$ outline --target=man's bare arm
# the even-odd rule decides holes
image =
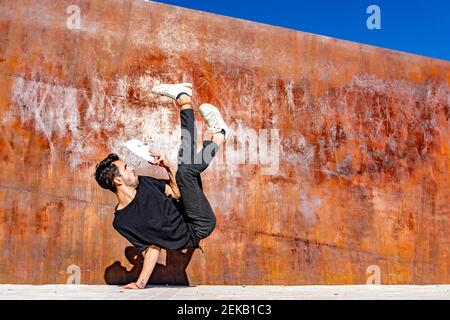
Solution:
[[[176,170],[174,166],[173,165],[168,165],[170,166],[166,168],[169,178],[169,183],[166,185],[165,194],[169,196],[170,195],[174,198],[178,200],[181,196],[181,194],[178,187],[175,176],[176,176]]]
[[[151,156],[155,157],[155,161],[151,164],[163,167],[167,172],[169,177],[169,181],[165,189],[165,193],[168,197],[170,195],[174,198],[178,200],[181,196],[176,180],[176,167],[169,162],[165,156],[165,155],[160,152],[151,149],[150,154]]]
[[[144,256],[144,261],[143,268],[137,281],[124,286],[125,289],[144,289],[153,271],[158,259],[161,248],[152,245],[143,252]]]

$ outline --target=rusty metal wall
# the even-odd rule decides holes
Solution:
[[[115,195],[99,188],[92,176],[95,164],[113,150],[135,164],[121,146],[122,139],[142,138],[174,159],[179,138],[178,113],[169,100],[153,96],[149,90],[155,83],[189,81],[195,84],[195,106],[207,101],[217,105],[234,131],[234,138],[227,143],[203,177],[205,191],[218,218],[217,230],[203,243],[205,252],[168,252],[162,257],[150,283],[231,284],[365,284],[372,266],[379,266],[382,284],[419,284],[450,283],[449,137],[450,93],[450,62],[444,61],[259,24],[142,1],[95,1],[1,0],[0,5],[0,283],[67,283],[71,265],[79,266],[82,284],[122,283],[139,274],[139,263],[128,243],[112,227]],[[164,177],[164,173],[139,163],[139,173]],[[80,7],[80,29],[76,28],[76,11],[68,5]],[[197,111],[199,130],[205,131]]]

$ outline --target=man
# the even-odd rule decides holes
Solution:
[[[198,154],[196,148],[196,133],[194,113],[191,103],[192,86],[189,82],[181,84],[166,84],[157,86],[152,89],[154,93],[171,98],[180,109],[181,129],[181,144],[178,154],[178,169],[168,161],[164,155],[156,151],[149,151],[156,159],[153,164],[164,168],[168,172],[169,180],[160,180],[150,177],[136,175],[135,169],[124,162],[115,154],[111,154],[96,166],[95,178],[101,187],[114,192],[117,197],[118,203],[115,209],[113,227],[144,255],[144,261],[143,268],[137,281],[123,287],[129,289],[141,289],[145,287],[153,271],[161,248],[172,250],[179,250],[187,248],[199,248],[200,240],[206,238],[215,229],[216,219],[209,203],[202,190],[202,184],[200,175],[208,166],[221,145],[230,134],[230,129],[225,123],[219,111],[213,106],[209,104],[204,104],[200,106],[199,110],[208,128],[212,133],[212,139],[203,142],[203,148]]]

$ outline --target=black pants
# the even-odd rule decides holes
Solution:
[[[192,109],[188,109],[180,111],[181,127],[181,144],[178,155],[178,169],[176,175],[176,179],[181,195],[181,201],[189,221],[188,221],[193,227],[198,240],[205,238],[213,231],[216,225],[216,219],[213,211],[206,197],[203,192],[200,174],[207,168],[218,150],[219,146],[212,141],[207,140],[203,142],[203,149],[197,154],[196,145],[197,138],[194,113]]]

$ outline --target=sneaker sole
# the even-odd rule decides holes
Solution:
[[[188,88],[192,93],[193,87],[191,83],[182,83],[180,84],[161,84],[154,87],[151,90],[153,94],[164,96],[169,98],[173,99],[177,98],[169,94],[167,94],[164,92],[158,92],[157,89],[158,88],[165,86],[182,86]],[[190,96],[193,94],[187,94]]]

